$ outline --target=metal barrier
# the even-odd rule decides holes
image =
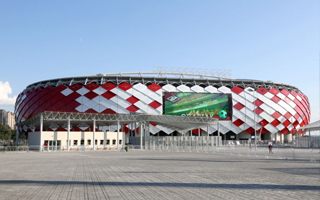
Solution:
[[[29,147],[27,146],[0,146],[0,152],[4,152],[17,151],[29,151]]]
[[[220,138],[216,136],[173,136],[175,137],[167,136],[150,136],[145,140],[144,144],[143,149],[152,150],[169,151],[167,150],[174,151],[200,151],[209,150],[218,146],[222,145],[222,143],[221,138]]]
[[[137,150],[144,149],[142,150],[161,151],[195,152],[206,151],[213,151],[221,149],[242,149],[239,147],[244,147],[247,149],[253,149],[255,146],[254,141],[242,140],[221,140],[221,137],[215,136],[187,136],[148,136],[144,138],[142,148],[140,144],[140,138],[136,138],[135,144],[127,144],[118,148],[114,146],[96,147],[94,150],[92,146],[69,146],[69,150],[67,146],[40,146],[29,146],[25,145],[21,146],[0,146],[0,152],[19,151],[40,151],[44,152],[67,151],[115,151],[124,150],[125,146],[127,150]],[[296,137],[292,142],[288,143],[274,143],[273,146],[275,148],[301,148],[320,149],[320,136],[304,137]],[[257,147],[267,148],[268,141],[257,141]]]

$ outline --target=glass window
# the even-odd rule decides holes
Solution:
[[[82,138],[81,143],[81,145],[84,145],[84,140]]]
[[[95,140],[95,145],[97,145],[98,141],[99,140]]]
[[[106,144],[109,145],[110,144],[110,140],[108,139],[107,138]]]
[[[122,140],[119,140],[119,144],[121,145],[122,144]]]
[[[87,140],[87,145],[91,145],[91,140]]]
[[[115,146],[116,142],[115,138],[112,142],[113,146],[114,144]]]
[[[73,143],[73,145],[78,145],[78,140],[74,140]]]
[[[103,145],[104,140],[100,140],[100,145]]]

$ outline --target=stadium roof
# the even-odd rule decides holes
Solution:
[[[160,85],[171,84],[176,85],[174,84],[196,85],[205,86],[212,85],[218,87],[222,86],[231,87],[236,86],[257,88],[262,86],[268,88],[273,87],[281,89],[293,90],[300,91],[295,87],[287,84],[279,83],[275,83],[271,81],[266,81],[247,79],[233,79],[209,75],[186,73],[161,73],[163,72],[155,73],[138,73],[126,73],[104,74],[99,74],[91,76],[68,77],[41,81],[32,84],[28,86],[26,90],[35,88],[39,87],[54,86],[58,86],[62,84],[69,85],[80,83],[85,85],[93,82],[101,84],[108,82],[113,82],[118,84],[122,82],[128,82],[132,84],[138,83],[142,83],[146,84],[151,83],[156,83]]]
[[[69,120],[74,123],[83,123],[85,122],[90,123],[95,120],[98,125],[115,124],[119,121],[121,125],[135,122],[154,122],[160,125],[179,131],[185,131],[209,125],[211,125],[217,121],[216,119],[209,117],[183,116],[159,115],[132,114],[108,114],[86,113],[57,112],[50,112],[46,111],[26,121],[18,123],[18,125],[27,127],[31,129],[33,127],[39,126],[41,118],[46,124],[51,122],[64,123]]]

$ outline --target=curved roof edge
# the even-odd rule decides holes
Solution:
[[[125,82],[136,83],[140,82],[145,83],[153,82],[161,84],[195,84],[205,85],[230,86],[235,86],[250,87],[257,88],[263,86],[268,88],[275,87],[280,89],[295,90],[301,92],[298,88],[290,85],[281,83],[277,83],[270,81],[265,81],[250,79],[234,79],[201,74],[181,73],[166,73],[139,72],[135,73],[122,73],[104,74],[100,74],[89,76],[80,76],[60,78],[45,80],[33,83],[27,86],[26,89],[27,90],[40,87],[45,87],[49,85],[54,86],[58,86],[62,84],[73,85],[71,84],[80,83],[85,85],[94,82],[102,84],[106,82],[113,82],[118,83]]]

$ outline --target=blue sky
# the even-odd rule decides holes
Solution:
[[[69,76],[116,72],[153,71],[160,68],[178,70],[184,67],[191,71],[199,70],[214,71],[225,68],[233,78],[248,78],[281,82],[293,85],[302,90],[310,99],[312,111],[312,121],[320,118],[319,106],[320,98],[319,90],[320,32],[320,1],[316,0],[269,0],[226,0],[222,1],[206,0],[151,0],[147,1],[137,0],[96,1],[64,0],[48,1],[0,0],[0,83],[1,89],[0,99],[6,99],[7,104],[29,84],[41,80]],[[4,105],[3,100],[0,108],[13,109],[13,105]]]

